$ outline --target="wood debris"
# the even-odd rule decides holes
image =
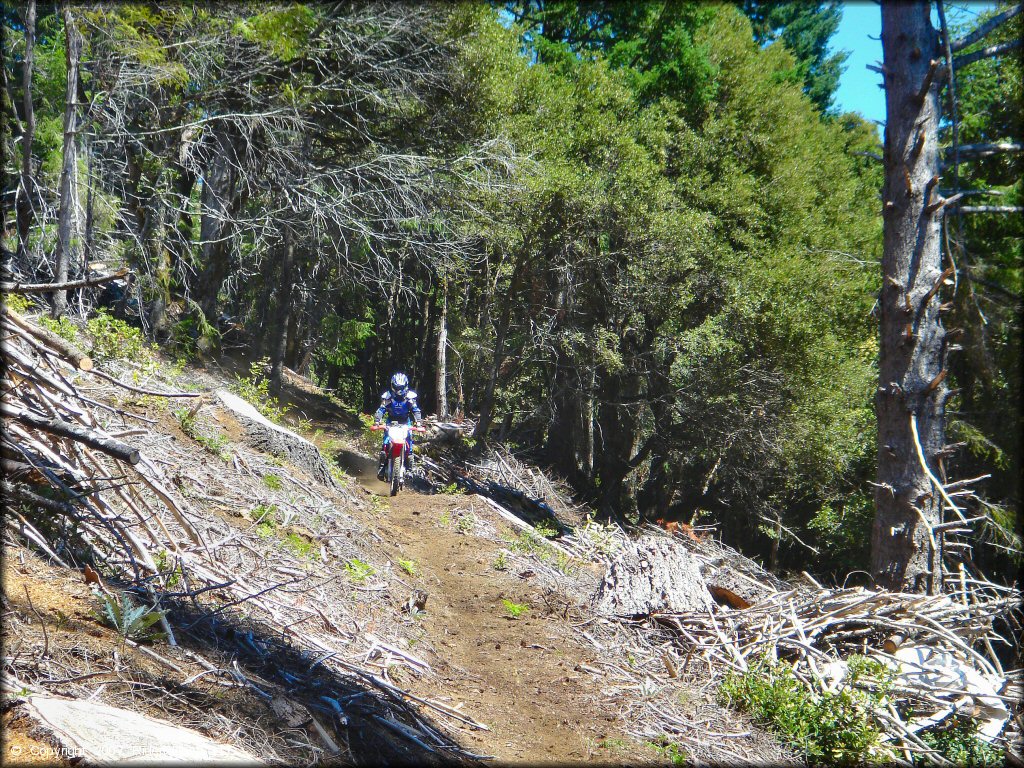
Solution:
[[[421,714],[427,710],[456,726],[483,729],[487,726],[424,697],[414,697],[382,677],[389,665],[403,665],[414,675],[433,674],[426,664],[381,638],[366,637],[331,588],[338,576],[323,578],[301,558],[280,547],[272,549],[253,531],[231,527],[189,501],[189,495],[207,497],[243,518],[253,501],[240,487],[260,488],[259,479],[276,468],[258,453],[237,451],[231,463],[214,470],[202,463],[186,468],[180,463],[195,459],[175,451],[168,437],[148,428],[153,420],[117,406],[117,391],[139,394],[138,383],[122,385],[118,376],[82,364],[84,355],[52,340],[30,321],[7,310],[2,325],[3,493],[14,505],[5,522],[9,534],[33,546],[59,566],[80,568],[83,556],[103,571],[111,591],[113,576],[126,590],[160,612],[160,625],[174,654],[195,654],[180,644],[198,639],[231,652],[237,660],[230,670],[205,662],[209,673],[188,683],[241,685],[268,703],[291,691],[309,691],[302,701],[330,754],[352,753],[352,741],[380,728],[353,728],[354,723],[387,725],[388,738],[371,749],[390,749],[395,760],[412,760],[437,753],[448,760],[468,759],[453,736]],[[285,521],[304,511],[294,501],[300,496],[313,514],[331,519],[332,534],[319,544],[324,557],[343,556],[344,521],[335,521],[329,497],[348,499],[352,494],[326,485],[321,491],[289,473],[285,480],[295,491],[278,499]],[[148,648],[137,647],[179,671],[174,661]],[[193,397],[196,393],[170,392],[147,388],[145,393]],[[233,464],[239,474],[225,484],[223,476]],[[226,491],[221,498],[208,497],[215,484]],[[366,644],[374,650],[374,659],[364,660]],[[266,465],[261,476],[250,468]]]

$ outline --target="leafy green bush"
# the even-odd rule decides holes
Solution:
[[[977,724],[973,719],[965,717],[955,717],[946,727],[922,733],[922,740],[929,746],[941,752],[943,756],[958,765],[973,768],[996,768],[1004,763],[1003,751],[977,737]]]
[[[69,342],[73,343],[77,342],[79,329],[68,317],[62,316],[56,319],[46,316],[41,316],[38,321],[43,327]]]
[[[883,761],[892,756],[880,746],[881,731],[876,727],[869,713],[885,693],[885,672],[877,662],[856,660],[849,663],[850,678],[838,692],[814,693],[798,680],[787,664],[765,658],[752,667],[746,674],[729,673],[719,690],[728,704],[739,706],[803,754],[811,765],[849,765]],[[850,687],[859,678],[868,674],[883,678],[883,684],[872,694]]]
[[[23,314],[33,308],[34,304],[29,296],[21,294],[12,294],[4,294],[0,298],[5,306],[18,313]]]
[[[529,605],[524,603],[523,604],[517,603],[507,599],[502,599],[502,604],[510,618],[517,619],[529,610]]]
[[[352,582],[357,583],[363,583],[372,575],[376,572],[373,567],[357,558],[353,558],[344,565],[345,570]]]
[[[91,338],[92,345],[90,354],[98,360],[128,360],[150,365],[155,364],[154,354],[155,348],[146,339],[139,329],[100,310],[96,315],[87,321],[86,329]]]

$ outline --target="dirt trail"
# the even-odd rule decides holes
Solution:
[[[412,587],[429,593],[420,624],[424,634],[412,650],[430,660],[436,676],[402,681],[413,692],[440,699],[489,726],[490,731],[464,730],[466,748],[502,761],[530,763],[625,762],[631,764],[664,762],[651,747],[636,743],[622,733],[615,709],[600,703],[600,678],[579,669],[596,663],[593,649],[578,642],[572,624],[582,618],[577,608],[560,597],[533,585],[529,569],[498,571],[493,565],[502,547],[454,523],[472,507],[481,518],[486,516],[481,502],[473,496],[429,494],[409,488],[390,499],[386,485],[376,480],[373,460],[345,450],[337,456],[349,474],[355,475],[368,493],[376,494],[387,509],[375,524],[378,533],[394,551],[394,558],[415,562],[415,576],[406,579]],[[530,606],[518,619],[510,616],[502,600]],[[328,438],[347,439],[326,421],[319,424]]]

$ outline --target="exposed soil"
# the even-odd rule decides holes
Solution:
[[[571,625],[582,618],[577,605],[532,583],[531,571],[495,570],[494,563],[502,547],[454,524],[469,505],[482,512],[471,496],[428,494],[419,483],[390,499],[388,487],[375,478],[375,461],[351,449],[334,454],[340,465],[389,508],[376,525],[378,532],[394,550],[394,559],[415,562],[415,577],[408,580],[428,595],[420,623],[424,635],[414,650],[428,646],[436,676],[405,682],[412,692],[440,699],[488,725],[491,731],[466,731],[467,747],[501,761],[531,764],[624,761],[632,765],[665,762],[650,746],[636,743],[620,729],[616,712],[600,701],[600,682],[578,668],[594,663],[593,651],[575,638]],[[327,438],[346,440],[347,436],[333,427],[339,420],[329,407],[317,409],[308,394],[304,399],[305,413]],[[517,618],[512,617],[502,600],[529,607]],[[499,522],[499,532],[513,533]]]
[[[589,618],[577,603],[541,584],[527,566],[494,567],[502,548],[499,536],[515,534],[474,496],[433,494],[422,483],[413,483],[394,499],[375,477],[375,462],[352,443],[357,420],[300,380],[290,377],[290,398],[319,432],[317,439],[358,480],[367,503],[348,511],[375,536],[374,546],[395,564],[407,563],[409,573],[399,573],[398,584],[427,595],[423,610],[415,611],[410,651],[430,663],[435,674],[415,676],[396,667],[391,678],[408,691],[437,700],[488,726],[489,730],[460,729],[459,741],[468,750],[503,763],[666,763],[667,756],[627,735],[616,705],[605,700],[592,646],[583,644],[574,626]],[[56,568],[19,546],[10,550],[3,564],[4,638],[20,645],[4,652],[26,654],[44,664],[51,694],[83,695],[74,685],[104,688],[104,699],[159,717],[170,716],[213,737],[242,744],[257,754],[260,741],[273,738],[276,752],[287,760],[290,752],[278,737],[289,727],[243,689],[222,687],[185,653],[160,645],[160,651],[180,667],[175,675],[101,624],[93,614],[100,602],[79,572]],[[5,762],[60,764],[45,735],[13,707],[3,713]],[[171,413],[159,408],[151,413],[163,433],[189,444]],[[206,509],[236,526],[244,510],[226,510],[208,495]],[[228,666],[232,658],[212,646],[198,649],[219,666]],[[212,372],[196,372],[200,386],[221,386],[220,377]],[[377,606],[382,616],[395,609],[392,594]],[[177,683],[197,677],[188,694]],[[489,527],[489,536],[479,535],[472,522]],[[503,600],[522,608],[517,618]],[[231,423],[218,424],[232,439]]]

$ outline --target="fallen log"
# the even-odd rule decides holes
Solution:
[[[90,429],[64,421],[58,418],[45,418],[23,409],[16,408],[7,403],[0,403],[0,414],[20,423],[51,434],[81,442],[93,448],[132,465],[138,464],[140,457],[139,451],[126,444],[110,438],[102,436]]]
[[[94,362],[85,354],[61,337],[45,329],[30,323],[13,310],[4,305],[0,310],[1,314],[13,324],[13,330],[21,335],[25,333],[41,341],[82,371],[92,371]]]
[[[7,293],[25,294],[34,293],[46,293],[61,290],[65,290],[96,286],[127,276],[129,270],[124,268],[114,273],[58,283],[43,283],[37,284],[0,281],[0,291]]]

